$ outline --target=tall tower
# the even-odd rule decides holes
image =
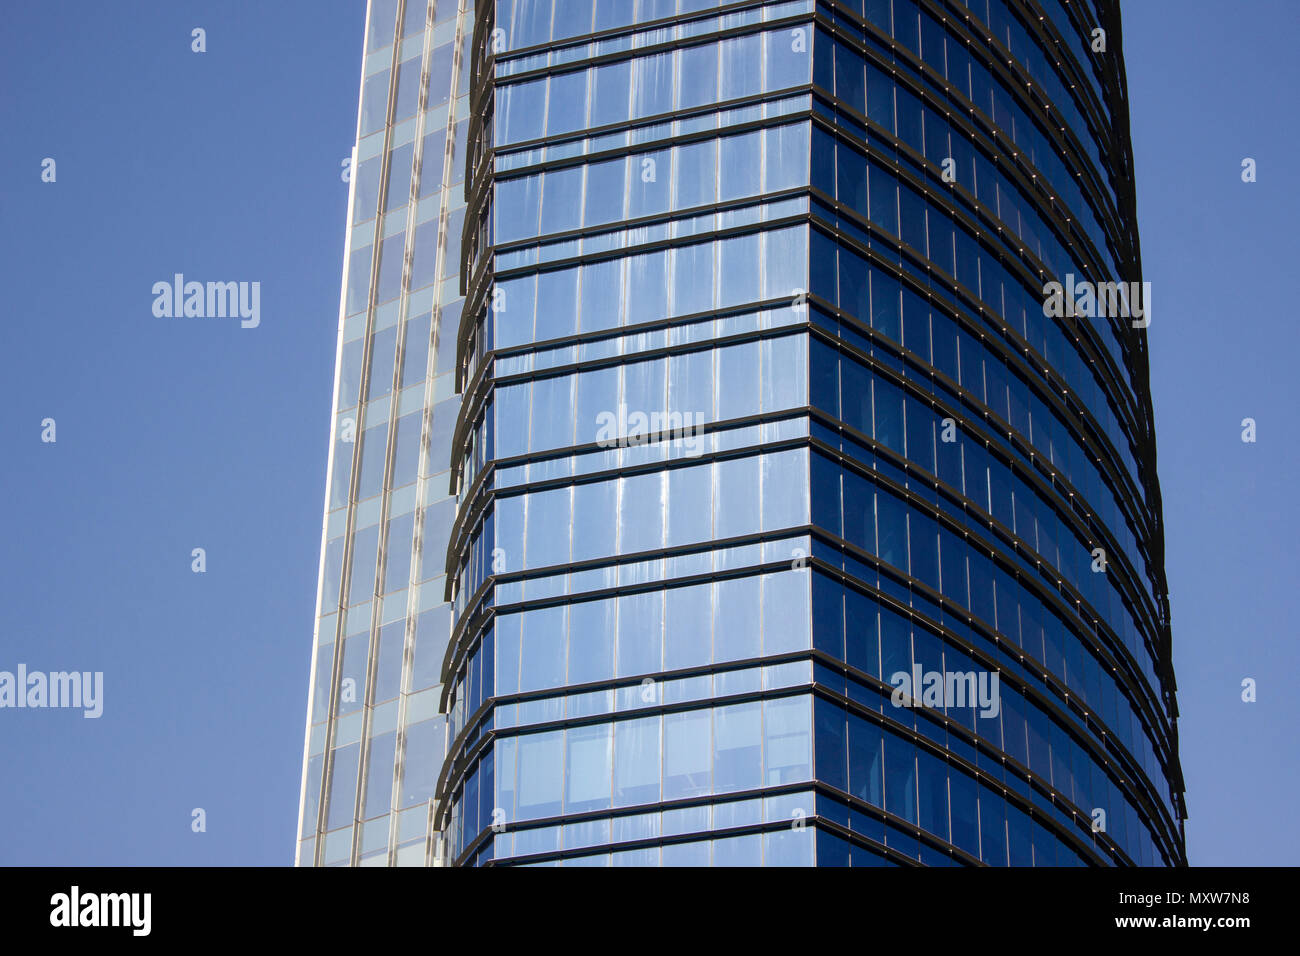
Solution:
[[[311,688],[296,861],[300,865],[430,865],[438,853],[431,829],[435,783],[445,749],[446,718],[439,715],[440,673],[452,623],[443,580],[447,542],[456,504],[448,489],[451,441],[460,403],[454,372],[456,333],[463,303],[458,276],[465,201],[462,183],[469,111],[468,44],[474,21],[470,0],[371,0],[368,11],[356,146],[346,167],[351,182]]]
[[[611,865],[1184,865],[1183,801],[1145,332],[1152,299],[1142,288],[1119,13],[1115,0],[740,0],[505,0],[447,14],[372,0],[354,185],[299,862]],[[429,93],[403,102],[406,68]]]
[[[1123,298],[1108,284],[1141,280],[1118,5],[1112,0],[869,0],[714,3],[710,0],[501,0],[478,9],[473,31],[461,317],[453,366],[459,396],[449,490],[457,499],[445,581],[455,620],[442,675],[449,744],[437,785],[435,820],[454,864],[1178,865],[1186,861],[1161,516],[1144,336],[1151,296]]]

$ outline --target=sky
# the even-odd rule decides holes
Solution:
[[[0,669],[103,671],[104,716],[91,720],[71,710],[0,710],[1,865],[285,865],[291,863],[301,769],[347,195],[340,169],[354,138],[365,3],[333,0],[227,4],[141,0],[127,19],[100,2],[15,4],[0,39],[0,268],[2,272],[0,450]],[[1124,28],[1145,278],[1153,283],[1150,346],[1187,798],[1189,856],[1193,864],[1297,864],[1300,842],[1291,796],[1300,787],[1296,553],[1298,508],[1286,493],[1297,472],[1296,359],[1300,343],[1288,293],[1296,259],[1297,194],[1286,165],[1300,150],[1292,113],[1300,7],[1289,0],[1252,0],[1228,14],[1209,0],[1129,0]],[[154,286],[181,272],[187,280],[260,282],[260,325],[243,329],[238,317],[179,321],[154,316]],[[1242,183],[1241,161],[1256,159],[1258,181]],[[193,28],[206,30],[206,53],[191,51]],[[1240,440],[1246,417],[1256,419],[1257,441]],[[1256,702],[1241,701],[1245,678],[1257,681]],[[206,571],[192,571],[193,549],[204,548]],[[54,182],[41,181],[44,159],[54,159]]]
[[[1129,0],[1122,4],[1144,278],[1152,283],[1152,322],[1148,333],[1159,470],[1163,497],[1181,752],[1188,806],[1187,841],[1191,864],[1300,864],[1300,830],[1293,807],[1300,780],[1300,667],[1299,510],[1292,488],[1300,469],[1300,431],[1296,411],[1300,334],[1293,309],[1300,197],[1287,165],[1300,151],[1293,106],[1300,70],[1293,46],[1300,35],[1300,5],[1288,0],[1256,0],[1230,5],[1210,0]],[[1243,159],[1255,159],[1256,182],[1242,182]],[[1243,419],[1255,419],[1255,443],[1243,442]],[[1245,679],[1256,681],[1256,702],[1242,701]]]
[[[103,671],[104,715],[91,720],[74,711],[1,711],[0,863],[87,865],[291,864],[303,749],[348,186],[340,175],[355,134],[365,4],[340,0],[239,4],[148,1],[130,5],[62,2],[13,5],[0,38],[3,148],[0,152],[0,254],[7,292],[0,338],[4,367],[3,552],[0,556],[0,669]],[[178,273],[199,281],[259,281],[260,325],[244,329],[238,319],[171,320],[154,317],[152,287]],[[206,29],[206,53],[191,51],[193,28]],[[55,158],[55,183],[40,181],[43,158]],[[56,420],[55,444],[40,441],[45,418]],[[205,549],[206,572],[191,571],[194,548]],[[205,810],[206,833],[193,832],[195,808]]]

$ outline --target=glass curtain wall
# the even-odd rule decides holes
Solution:
[[[1048,314],[1047,286],[1141,281],[1118,5],[1047,0],[872,0],[715,3],[711,0],[496,0],[465,24],[471,81],[460,206],[458,310],[446,366],[457,405],[438,493],[450,496],[442,592],[452,630],[440,632],[437,701],[447,724],[430,817],[454,865],[1177,865],[1185,862],[1168,605],[1144,332],[1127,315]],[[409,599],[404,627],[419,656],[419,621]]]
[[[452,610],[444,595],[445,551],[456,505],[448,487],[451,439],[460,404],[454,380],[455,337],[463,303],[458,275],[465,202],[462,184],[469,117],[469,54],[475,9],[464,0],[371,0],[368,8],[356,145],[350,161],[350,194],[325,516],[297,856],[298,865],[434,865],[439,846],[432,828],[435,784],[446,746],[446,720],[439,710],[442,657],[448,644]]]

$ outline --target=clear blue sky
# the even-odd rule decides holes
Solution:
[[[364,3],[335,0],[216,5],[154,0],[133,4],[129,18],[91,1],[15,5],[0,36],[0,253],[6,294],[0,332],[3,371],[0,556],[0,669],[104,671],[105,714],[97,721],[66,711],[0,711],[0,864],[288,864],[296,818],[346,200],[339,170],[353,139]],[[1126,40],[1146,278],[1154,283],[1151,348],[1188,796],[1193,863],[1300,863],[1292,801],[1298,774],[1297,507],[1287,494],[1298,469],[1294,363],[1300,344],[1287,287],[1295,268],[1297,199],[1288,164],[1300,150],[1292,114],[1300,9],[1290,0],[1257,0],[1230,14],[1207,0],[1136,0],[1127,4]],[[241,330],[237,320],[155,319],[151,286],[181,271],[190,279],[261,281],[261,327]],[[1240,702],[1242,677],[1259,680],[1259,702]],[[1259,442],[1242,444],[1240,420],[1258,419]],[[1258,160],[1259,182],[1241,183],[1240,161]],[[189,51],[194,26],[207,29],[207,53]],[[57,444],[40,442],[42,418],[57,420]],[[190,572],[192,548],[207,549],[207,573]],[[42,158],[57,160],[57,182],[40,182]],[[207,811],[207,833],[190,832],[194,807]]]
[[[1145,279],[1152,282],[1153,316],[1149,340],[1171,596],[1175,668],[1179,686],[1181,752],[1187,790],[1189,858],[1193,864],[1300,864],[1300,838],[1293,797],[1300,787],[1300,639],[1300,589],[1297,581],[1300,515],[1294,484],[1300,471],[1300,429],[1296,414],[1300,333],[1295,306],[1300,198],[1289,166],[1300,149],[1294,114],[1295,89],[1300,88],[1300,6],[1292,0],[1253,0],[1233,5],[1214,0],[1129,0],[1122,4]],[[1241,702],[1241,681],[1249,676],[1258,682],[1258,702]],[[1247,156],[1257,161],[1258,182],[1243,184],[1241,162]],[[1241,422],[1248,417],[1257,420],[1257,443],[1243,444]]]

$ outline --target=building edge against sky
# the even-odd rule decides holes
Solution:
[[[1044,315],[1047,282],[1103,283],[1141,278],[1117,4],[1020,0],[732,3],[686,0],[508,0],[453,15],[391,0],[371,7],[354,184],[298,862],[325,864],[490,864],[1185,864],[1159,493],[1143,333],[1124,318]],[[970,700],[921,694],[928,674],[971,692]],[[438,128],[445,161],[436,193],[423,185]],[[917,680],[917,707],[899,706],[897,674]],[[430,91],[409,111],[412,75]],[[382,22],[397,23],[399,44],[384,44]]]
[[[438,713],[439,672],[450,629],[450,606],[443,598],[443,563],[455,502],[446,489],[450,442],[458,404],[451,364],[460,303],[457,274],[468,101],[465,46],[474,21],[470,3],[374,0],[368,5],[356,142],[350,162],[350,193],[315,635],[296,861],[300,865],[431,865],[438,848],[430,830],[432,790],[445,746],[445,718]]]

